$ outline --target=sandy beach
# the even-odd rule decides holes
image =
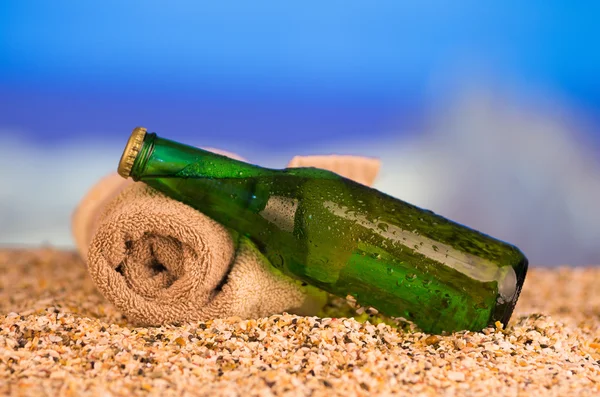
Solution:
[[[513,318],[506,330],[498,325],[480,333],[464,332],[441,336],[425,334],[406,326],[398,327],[388,325],[377,315],[363,314],[358,320],[344,317],[301,317],[285,314],[250,320],[232,318],[155,328],[135,327],[97,292],[82,261],[72,252],[42,248],[33,250],[0,249],[0,393],[12,395],[87,395],[91,396],[144,395],[304,396],[364,395],[481,396],[600,396],[600,267],[550,269],[531,267]],[[349,311],[344,302],[334,301],[329,313]]]

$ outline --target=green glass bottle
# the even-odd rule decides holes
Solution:
[[[341,297],[353,296],[360,305],[373,307],[390,317],[402,317],[415,323],[425,332],[436,333],[463,330],[478,331],[498,321],[507,324],[524,282],[528,261],[518,248],[331,172],[315,168],[267,169],[162,138],[138,126],[132,133],[119,164],[119,174],[141,181],[171,197],[192,206],[220,223],[249,237],[274,266],[286,274]]]

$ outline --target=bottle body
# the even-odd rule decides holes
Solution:
[[[402,317],[414,322],[426,332],[456,331],[466,329],[478,331],[496,321],[507,322],[520,292],[527,268],[527,260],[517,248],[417,207],[328,171],[311,168],[272,170],[245,163],[147,134],[131,171],[132,177],[149,185],[171,197],[195,208],[221,223],[249,237],[276,268],[287,274],[338,296],[352,295],[359,304],[372,307],[389,316]]]

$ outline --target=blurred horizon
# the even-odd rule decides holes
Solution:
[[[600,54],[593,39],[600,37],[600,4],[551,2],[477,2],[473,0],[408,2],[380,1],[376,5],[357,2],[304,2],[300,5],[266,0],[249,3],[238,2],[146,1],[87,3],[62,0],[47,3],[24,0],[0,3],[0,184],[0,245],[40,244],[73,247],[68,218],[78,201],[100,177],[114,170],[130,130],[138,124],[173,140],[235,152],[255,163],[281,169],[294,154],[355,154],[382,158],[382,169],[376,188],[518,246],[538,265],[600,264],[600,92]]]

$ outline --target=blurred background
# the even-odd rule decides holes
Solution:
[[[71,248],[70,214],[80,199],[101,176],[114,171],[131,129],[139,124],[166,137],[186,143],[233,151],[262,166],[283,167],[294,154],[351,154],[379,157],[383,164],[376,188],[519,246],[535,265],[600,265],[600,31],[598,2],[518,1],[323,1],[282,2],[273,0],[237,1],[119,1],[83,2],[60,0],[45,2],[21,0],[0,2],[0,246],[47,244]]]

